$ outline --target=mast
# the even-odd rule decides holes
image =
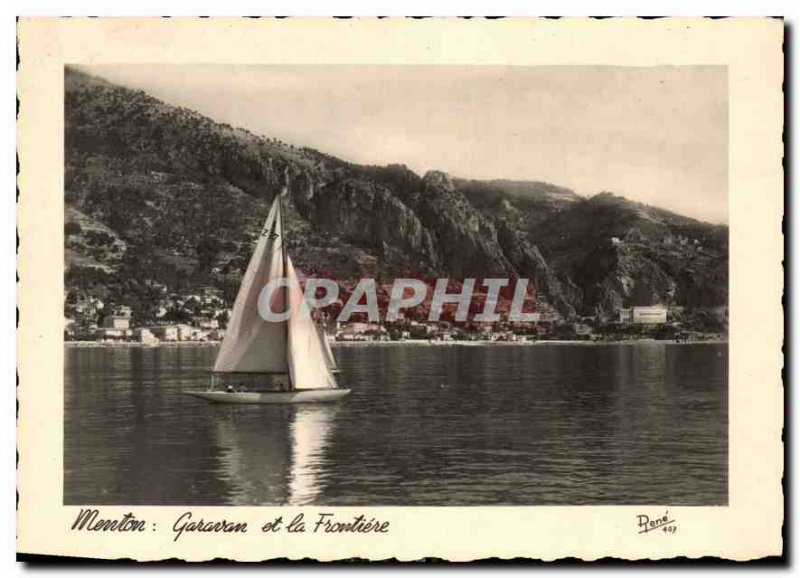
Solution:
[[[287,259],[287,255],[285,239],[286,238],[284,226],[282,204],[283,194],[285,187],[278,193],[278,217],[281,233],[281,237],[280,241],[281,245],[282,268],[285,276],[288,276]],[[285,283],[282,287],[284,307],[288,309],[290,308],[289,288]],[[285,323],[286,339],[286,349],[287,359],[290,354],[289,349],[289,323]],[[290,371],[288,377],[289,390],[295,390],[291,375]],[[290,309],[290,315],[292,314]]]
[[[285,236],[285,233],[283,217],[282,205],[283,189],[278,195],[278,215],[282,238],[281,239],[281,246],[282,262],[285,272],[286,270],[286,249],[284,240]]]

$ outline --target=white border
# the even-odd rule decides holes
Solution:
[[[718,2],[697,0],[610,1],[601,3],[589,0],[575,2],[544,0],[535,3],[498,1],[466,1],[438,5],[412,0],[397,4],[380,0],[353,2],[337,2],[334,10],[331,3],[320,0],[313,2],[277,0],[267,6],[240,0],[214,1],[200,0],[190,3],[176,1],[122,0],[112,3],[102,1],[65,3],[54,0],[33,0],[3,4],[0,10],[5,18],[0,19],[0,38],[5,46],[14,47],[16,30],[13,15],[105,14],[112,15],[196,14],[223,15],[263,13],[294,15],[335,13],[340,14],[448,14],[571,15],[602,14],[615,16],[626,15],[694,15],[713,14],[740,15],[785,15],[790,23],[797,23],[800,3],[791,0],[737,1]],[[15,177],[14,151],[15,147],[14,129],[11,119],[15,109],[14,91],[9,88],[15,85],[15,66],[11,54],[7,53],[0,65],[7,88],[0,97],[5,113],[2,117],[3,129],[0,139],[1,169],[9,185]],[[6,194],[7,209],[0,212],[0,230],[4,231],[0,260],[6,273],[5,282],[0,283],[0,292],[8,304],[16,294],[16,287],[10,283],[15,247],[14,230],[16,207],[12,205],[13,193]],[[15,504],[12,496],[16,483],[15,473],[10,467],[0,479],[0,488],[7,501],[4,505],[2,541],[12,552],[15,546]],[[8,377],[12,375],[12,358],[16,360],[16,336],[11,329],[13,311],[9,305],[0,309],[0,321],[5,329],[2,338],[0,352]],[[13,402],[2,405],[9,438],[15,439],[15,414]],[[15,459],[15,451],[8,442],[1,449],[4,463],[11,464]],[[794,530],[791,548],[797,556],[798,533]],[[793,77],[797,79],[798,64],[796,59],[790,64]],[[792,435],[792,457],[797,458],[796,435]],[[791,247],[796,256],[800,241],[796,235]],[[797,303],[800,289],[792,287],[792,300]],[[792,222],[798,224],[798,210],[792,206]],[[791,321],[793,331],[797,336],[798,321],[796,315]],[[792,368],[792,382],[797,384],[797,368]],[[797,115],[793,115],[792,130],[796,132]],[[774,573],[769,569],[762,569],[754,573]],[[673,568],[669,573],[680,571],[683,575],[687,570]],[[798,489],[795,474],[792,492]],[[798,402],[796,393],[792,410],[796,409]],[[13,569],[14,575],[22,568],[17,564]],[[6,556],[7,566],[11,565],[12,556]],[[415,568],[416,572],[430,573],[420,568]],[[168,570],[152,569],[159,574]],[[692,575],[704,570],[688,571]],[[794,153],[790,160],[795,168]]]

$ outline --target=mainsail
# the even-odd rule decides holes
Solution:
[[[260,292],[268,282],[285,276],[283,253],[283,230],[280,215],[280,195],[276,195],[256,247],[245,274],[233,308],[231,318],[214,367],[215,372],[287,373],[288,369],[286,356],[287,338],[287,322],[268,322],[259,315],[257,305]],[[284,291],[274,291],[272,309],[277,312],[285,311]]]
[[[337,367],[323,332],[321,336],[312,318],[294,267],[284,248],[280,198],[279,194],[274,201],[244,277],[233,308],[230,322],[214,367],[214,372],[270,373],[289,374],[292,390],[331,389],[338,387],[332,372]],[[271,310],[276,313],[289,311],[289,321],[269,322],[263,319],[258,310],[259,295],[268,282],[286,277],[287,286],[274,291],[271,297]]]

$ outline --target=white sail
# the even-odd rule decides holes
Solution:
[[[338,366],[332,352],[326,333],[321,325],[317,325],[317,331],[323,350],[328,367],[332,371],[338,370]]]
[[[232,311],[231,318],[214,367],[214,372],[241,372],[286,373],[288,369],[286,356],[287,346],[287,322],[268,322],[260,316],[257,305],[260,292],[270,280],[281,278],[285,275],[282,251],[283,233],[280,211],[280,196],[277,195],[269,212],[267,219],[244,277]],[[284,291],[274,291],[272,309],[277,312],[284,311]]]
[[[328,366],[325,353],[314,322],[308,312],[310,308],[306,301],[295,270],[290,258],[286,256],[286,273],[289,286],[287,290],[289,305],[291,312],[288,323],[288,363],[293,389],[297,390],[312,389],[331,389],[337,387],[336,381]]]

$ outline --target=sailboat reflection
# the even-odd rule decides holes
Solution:
[[[216,431],[218,444],[221,449],[222,476],[231,488],[230,500],[233,505],[301,505],[313,503],[325,488],[327,458],[326,453],[339,407],[330,405],[298,405],[273,408],[274,412],[253,411],[254,407],[226,407],[226,415],[217,421]]]
[[[291,426],[292,452],[292,466],[290,472],[289,505],[300,505],[311,504],[324,488],[326,477],[326,452],[335,416],[340,408],[336,406],[298,406],[295,411],[294,420]]]

